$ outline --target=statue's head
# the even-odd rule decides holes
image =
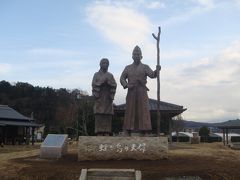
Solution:
[[[100,67],[103,71],[107,71],[108,69],[109,64],[109,60],[106,58],[102,58],[100,62]]]
[[[134,61],[134,63],[139,64],[142,58],[142,53],[140,48],[138,47],[140,46],[135,46],[135,48],[134,48],[132,53],[132,57]]]

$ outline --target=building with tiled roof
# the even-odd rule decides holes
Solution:
[[[161,132],[164,132],[165,134],[169,134],[169,129],[172,123],[172,118],[182,113],[187,110],[187,109],[182,106],[166,102],[162,101],[160,101],[160,105],[161,121],[160,128],[161,126]],[[158,101],[153,99],[149,99],[149,108],[151,115],[153,132],[154,131],[156,130],[156,123],[157,115],[156,117],[157,109],[157,105]],[[114,106],[114,110],[115,116],[120,117],[124,117],[125,110],[126,108],[126,104],[122,104],[120,105],[116,105]]]
[[[240,119],[235,119],[237,120],[230,120],[223,123],[221,123],[217,126],[220,130],[221,128],[223,132],[223,143],[224,145],[228,145],[229,143],[229,129],[240,129]]]
[[[17,142],[20,144],[24,142],[29,143],[25,141],[28,141],[31,133],[33,134],[34,130],[36,127],[40,127],[40,124],[35,123],[34,119],[26,117],[15,110],[6,105],[0,105],[0,143],[8,144],[9,143],[14,144]],[[32,144],[34,141],[34,136],[32,136]]]

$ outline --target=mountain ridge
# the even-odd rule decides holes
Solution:
[[[236,119],[234,120],[228,120],[223,122],[215,123],[199,122],[197,122],[189,120],[183,120],[184,124],[184,127],[187,128],[201,128],[203,126],[211,127],[215,128],[222,125],[227,123],[230,122],[235,122],[240,121],[240,119]]]

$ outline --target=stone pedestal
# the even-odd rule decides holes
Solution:
[[[146,160],[155,160],[164,159],[168,158],[168,144],[167,137],[118,137],[96,136],[80,136],[78,144],[78,161],[93,160],[118,160],[125,159]]]

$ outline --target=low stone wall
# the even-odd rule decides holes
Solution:
[[[166,137],[119,137],[97,136],[80,136],[78,144],[78,161],[93,160],[116,160],[125,159],[146,160],[155,160],[164,159],[168,158],[168,142]]]

